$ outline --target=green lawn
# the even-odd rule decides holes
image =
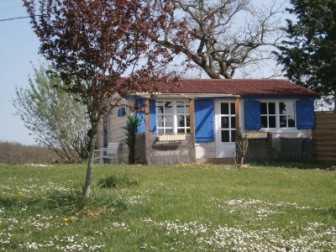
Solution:
[[[193,165],[172,166],[107,166],[95,166],[92,196],[89,201],[84,201],[80,194],[85,174],[85,165],[10,166],[0,164],[0,251],[26,251],[30,250],[49,251],[285,251],[336,251],[336,172],[318,169],[301,169],[278,167],[261,167],[253,166],[241,169],[230,166],[210,165]],[[107,187],[116,184],[115,188]]]

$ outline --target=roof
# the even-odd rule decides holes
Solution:
[[[156,89],[155,93],[168,94],[205,94],[241,96],[267,96],[265,97],[274,96],[309,96],[318,97],[319,94],[306,88],[296,85],[285,79],[179,79],[177,83],[172,84],[160,82],[155,84]]]

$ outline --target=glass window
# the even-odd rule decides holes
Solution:
[[[235,113],[235,103],[231,102],[224,102],[222,103],[221,104],[221,113],[220,117],[221,123],[221,141],[224,142],[235,142],[235,132],[236,128]]]
[[[274,102],[262,102],[261,105],[261,120],[262,128],[276,128],[276,113],[275,109],[276,107]]]
[[[286,101],[284,102],[261,102],[261,122],[262,128],[293,128],[296,126],[295,117],[295,103],[292,101]]]
[[[159,135],[168,134],[185,133],[190,133],[190,124],[189,105],[189,101],[156,101],[156,113],[158,133]]]
[[[279,102],[279,108],[280,124],[280,128],[286,128],[295,127],[295,107],[294,102]]]
[[[221,114],[229,114],[229,107],[228,103],[221,103]]]

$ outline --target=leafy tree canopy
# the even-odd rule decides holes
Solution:
[[[64,90],[79,96],[81,101],[86,107],[91,128],[90,133],[90,150],[85,183],[84,196],[88,198],[90,191],[92,162],[97,126],[104,113],[109,111],[119,103],[116,93],[121,95],[131,92],[143,90],[144,80],[148,82],[163,77],[160,68],[167,64],[172,58],[169,50],[157,44],[151,43],[151,37],[157,33],[158,29],[165,21],[165,14],[160,11],[166,10],[167,6],[159,1],[135,0],[47,0],[22,0],[30,16],[33,28],[40,41],[40,53],[51,62],[53,67],[60,76],[64,82]],[[129,78],[121,80],[121,75],[129,74]],[[172,22],[172,30],[179,26]]]
[[[291,0],[292,8],[287,10],[296,17],[295,21],[287,20],[288,25],[285,29],[288,35],[288,40],[287,38],[279,48],[281,52],[277,54],[279,63],[284,65],[284,69],[288,78],[294,82],[301,85],[319,92],[324,95],[333,95],[335,101],[336,81],[336,73],[335,69],[336,65],[336,0],[330,0],[309,1],[305,0]]]
[[[86,108],[80,103],[76,101],[76,95],[67,93],[62,89],[63,81],[54,75],[47,75],[48,70],[41,66],[40,68],[34,68],[34,78],[29,78],[29,85],[26,89],[21,88],[16,90],[16,98],[13,102],[18,114],[24,122],[26,127],[31,131],[37,142],[55,151],[63,162],[79,162],[87,159],[88,147],[88,141],[87,132],[89,128],[89,123],[87,119]]]

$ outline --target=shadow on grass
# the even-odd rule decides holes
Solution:
[[[34,211],[55,211],[64,214],[68,214],[79,213],[91,210],[100,209],[104,208],[105,209],[113,208],[117,212],[123,212],[127,210],[127,204],[117,193],[112,195],[93,195],[88,199],[84,198],[81,190],[71,190],[69,191],[56,191],[48,192],[46,196],[38,198],[24,197],[17,197],[13,196],[9,197],[0,197],[0,204],[5,210],[9,210],[14,211],[23,207],[30,209],[34,209]]]
[[[328,214],[332,216],[334,220],[335,219],[336,221],[336,205],[328,209]]]

